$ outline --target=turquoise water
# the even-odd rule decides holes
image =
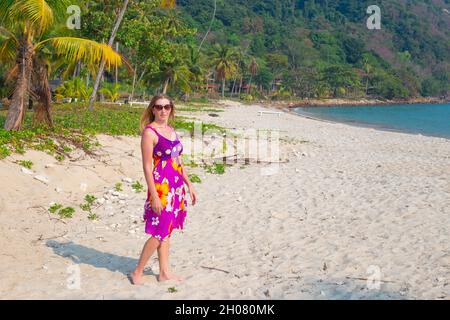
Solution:
[[[408,104],[406,105],[388,105],[366,106],[342,106],[320,107],[299,107],[292,109],[297,113],[317,118],[339,122],[343,122],[360,126],[367,126],[387,130],[441,137],[450,139],[450,104]]]

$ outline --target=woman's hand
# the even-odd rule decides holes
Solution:
[[[191,199],[192,206],[193,205],[195,205],[196,201],[196,193],[191,183],[190,185],[189,183],[188,188]]]
[[[151,204],[153,211],[159,215],[160,215],[163,208],[161,201],[157,195],[156,197],[152,197],[152,202]]]

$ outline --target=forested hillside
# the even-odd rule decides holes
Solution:
[[[286,0],[277,1],[263,0],[255,1],[229,0],[217,2],[216,15],[207,39],[209,43],[223,43],[239,47],[249,55],[256,58],[258,69],[255,81],[268,88],[271,78],[284,78],[283,84],[302,97],[321,96],[345,96],[355,94],[370,94],[388,98],[399,97],[446,95],[450,92],[450,0],[398,0],[380,1],[342,0],[308,0],[304,1]],[[214,10],[214,0],[181,0],[177,2],[182,9],[186,20],[203,35],[208,28]],[[381,10],[381,30],[369,30],[365,25],[370,15],[366,12],[368,5],[377,4]]]

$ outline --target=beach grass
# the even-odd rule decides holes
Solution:
[[[18,131],[7,131],[3,129],[6,118],[6,110],[0,111],[0,160],[14,153],[24,154],[26,149],[41,150],[61,161],[70,156],[70,152],[76,149],[82,149],[85,153],[93,155],[95,148],[101,146],[94,135],[103,134],[114,136],[119,135],[140,136],[139,123],[144,108],[132,108],[125,106],[110,105],[97,103],[92,113],[87,107],[79,104],[55,104],[52,109],[52,113],[54,125],[52,129],[44,125],[32,126],[32,112],[27,112],[24,119],[22,130]],[[176,129],[183,129],[193,133],[194,123],[181,116],[176,116],[174,125]],[[226,129],[213,124],[202,124],[202,132],[213,129],[224,133]]]

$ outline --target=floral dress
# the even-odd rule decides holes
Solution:
[[[153,152],[153,176],[158,196],[161,202],[163,208],[159,214],[153,211],[151,203],[151,195],[149,189],[147,192],[147,198],[144,207],[145,232],[161,241],[166,241],[171,235],[172,229],[183,229],[183,226],[187,212],[187,202],[185,199],[186,194],[183,181],[183,170],[179,161],[179,157],[183,151],[183,147],[179,139],[177,132],[175,141],[170,140],[158,133],[151,125],[147,125],[145,129],[149,128],[155,132],[158,136],[158,142],[155,146]]]

